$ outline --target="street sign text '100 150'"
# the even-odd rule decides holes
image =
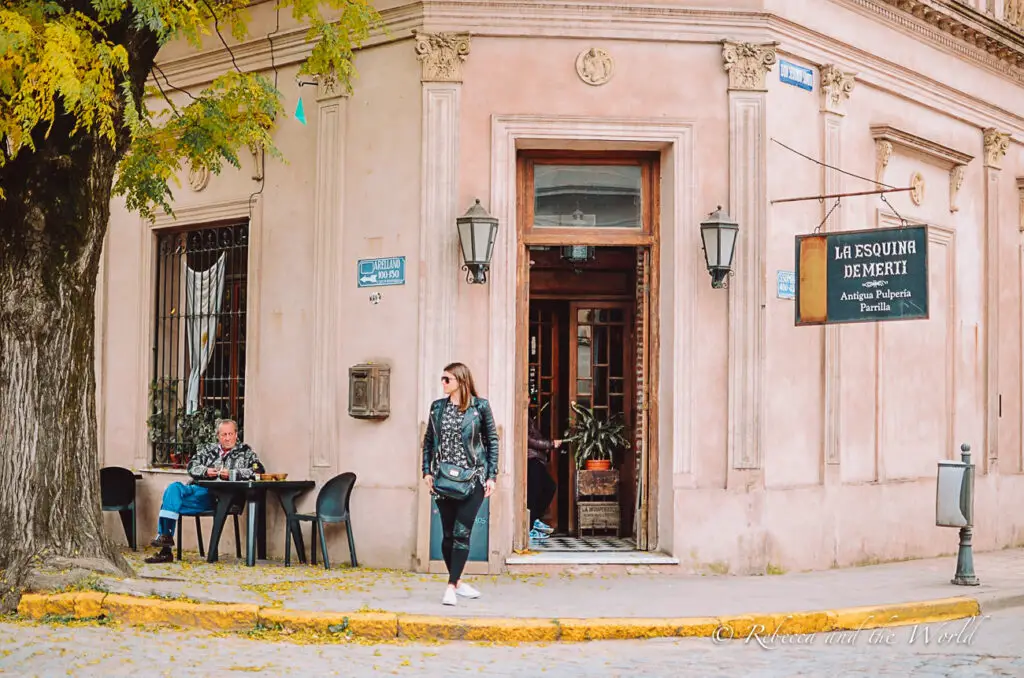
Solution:
[[[928,227],[924,225],[803,235],[796,237],[796,325],[812,325],[928,318]]]

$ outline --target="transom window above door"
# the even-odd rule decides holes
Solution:
[[[659,208],[659,156],[657,152],[593,151],[562,151],[538,149],[518,151],[518,227],[521,241],[528,246],[606,245],[649,246],[653,240],[653,223]]]
[[[534,192],[534,228],[618,228],[639,229],[643,228],[643,178],[641,165],[605,165],[535,164],[533,176]]]

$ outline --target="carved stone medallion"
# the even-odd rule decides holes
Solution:
[[[190,185],[193,191],[200,192],[206,188],[210,179],[210,172],[207,168],[192,166],[190,169],[188,179]]]
[[[924,197],[925,181],[923,175],[919,172],[915,172],[911,175],[910,184],[911,189],[910,194],[911,199],[914,205],[919,206],[921,205]]]
[[[614,70],[614,63],[609,53],[601,48],[592,48],[580,52],[576,60],[576,70],[581,80],[590,85],[597,86],[607,83],[612,77]]]

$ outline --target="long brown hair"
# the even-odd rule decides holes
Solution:
[[[459,362],[455,362],[446,366],[443,371],[449,373],[455,377],[458,383],[458,390],[460,402],[459,406],[460,412],[465,412],[468,408],[471,402],[471,397],[479,397],[476,390],[472,375],[469,369],[465,364]]]

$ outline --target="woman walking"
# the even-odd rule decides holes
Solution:
[[[468,558],[473,525],[484,498],[494,493],[498,459],[498,437],[490,405],[485,399],[478,397],[470,371],[463,363],[453,363],[445,367],[441,380],[445,397],[433,402],[430,409],[422,453],[422,472],[438,506],[443,531],[442,554],[450,577],[441,602],[446,605],[456,605],[457,597],[478,598],[481,593],[460,579]]]

